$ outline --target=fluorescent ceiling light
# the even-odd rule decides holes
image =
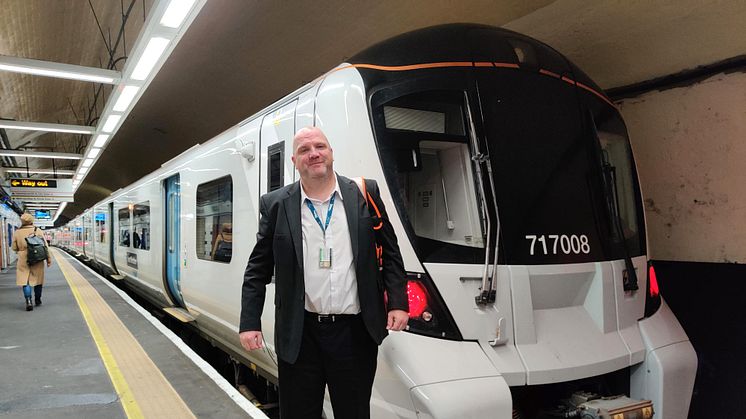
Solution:
[[[54,223],[60,215],[65,208],[67,204],[67,202],[62,202],[58,210],[57,210],[53,220],[52,219],[52,223]]]
[[[100,83],[114,84],[116,80],[120,78],[120,74],[116,71],[105,69],[38,60],[17,57],[5,56],[0,56],[0,70],[5,71],[27,74],[59,78]]]
[[[67,153],[59,153],[37,152],[30,151],[10,150],[2,149],[0,152],[0,156],[20,157],[37,158],[64,159],[68,159],[77,160],[82,159],[83,156],[77,154]]]
[[[119,122],[122,117],[121,115],[110,115],[107,119],[102,129],[105,132],[113,132],[116,126]]]
[[[180,26],[194,4],[194,0],[171,0],[160,22],[163,25],[167,27],[176,28]]]
[[[103,147],[107,142],[110,136],[105,134],[101,134],[96,137],[96,138],[94,142],[93,147]]]
[[[139,89],[139,87],[135,86],[125,86],[122,90],[118,98],[113,107],[113,111],[121,112],[125,111],[133,100]]]
[[[83,167],[89,167],[92,165],[93,161],[93,159],[91,158],[86,158],[81,165]]]
[[[0,120],[0,128],[11,129],[36,131],[57,132],[62,133],[85,134],[93,134],[95,131],[95,127],[61,124],[48,123],[30,122],[16,121]]]
[[[82,167],[78,169],[78,173],[82,175],[83,174],[88,173],[86,172],[90,169],[86,167]]]
[[[132,73],[131,78],[135,80],[145,80],[148,76],[156,64],[168,45],[170,41],[169,39],[160,37],[154,37],[149,41]]]
[[[11,169],[6,169],[6,173],[33,174],[43,174],[66,175],[74,175],[76,172],[69,170],[56,170],[56,171],[49,169],[27,169],[29,170],[17,168]]]
[[[101,148],[96,148],[94,147],[93,149],[92,147],[88,153],[87,158],[95,158],[100,154],[101,150]]]

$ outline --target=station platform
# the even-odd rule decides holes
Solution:
[[[21,289],[15,283],[15,267],[0,275],[0,418],[47,418],[51,417],[96,418],[267,418],[264,414],[239,393],[207,363],[201,359],[177,337],[120,290],[67,254],[57,249],[50,249],[54,259],[52,266],[46,270],[42,304],[27,313]]]

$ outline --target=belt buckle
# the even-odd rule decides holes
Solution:
[[[319,323],[330,322],[335,322],[335,315],[333,314],[318,314],[317,316],[317,320]]]

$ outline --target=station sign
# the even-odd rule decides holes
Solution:
[[[16,188],[57,188],[57,179],[26,179],[12,178],[11,181],[11,187]]]
[[[17,178],[10,178],[10,191],[12,198],[25,201],[50,201],[73,202],[73,191],[71,179],[39,179]]]

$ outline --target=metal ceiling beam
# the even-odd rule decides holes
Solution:
[[[31,158],[39,158],[62,159],[66,159],[79,160],[83,158],[83,156],[79,154],[69,153],[47,152],[24,151],[20,150],[0,150],[0,156],[24,157]]]
[[[109,84],[117,84],[121,78],[121,73],[117,71],[105,69],[68,64],[24,58],[0,55],[0,70],[4,71],[75,80]]]
[[[54,132],[93,135],[96,131],[96,127],[80,125],[74,125],[50,123],[20,121],[0,120],[0,128],[20,130]]]

